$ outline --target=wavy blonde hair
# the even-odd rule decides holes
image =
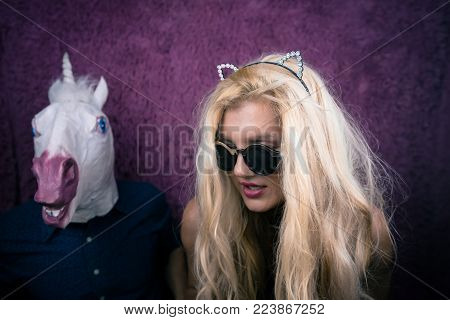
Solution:
[[[241,69],[219,83],[203,104],[198,134],[199,144],[196,157],[197,172],[196,183],[196,198],[201,219],[195,246],[194,263],[195,274],[198,280],[198,299],[254,299],[261,296],[264,279],[264,261],[262,253],[258,246],[258,228],[255,215],[249,214],[240,195],[227,175],[218,169],[215,156],[215,137],[223,115],[228,108],[248,99],[264,99],[270,102],[281,124],[282,138],[280,150],[282,155],[281,186],[284,197],[283,211],[276,243],[275,285],[274,294],[276,299],[356,299],[361,297],[366,272],[373,255],[384,256],[378,245],[382,239],[372,234],[371,230],[375,215],[381,212],[382,228],[387,229],[389,248],[395,248],[388,221],[384,214],[387,205],[386,196],[391,187],[391,182],[384,163],[371,151],[361,131],[332,95],[317,72],[305,63],[303,78],[310,91],[310,95],[293,75],[282,68],[268,64],[258,64]],[[258,61],[278,61],[282,55],[269,55]],[[297,66],[293,63],[287,63],[291,69],[296,70]]]

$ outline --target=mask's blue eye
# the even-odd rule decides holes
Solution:
[[[34,125],[32,125],[32,136],[33,138],[37,138],[41,136],[41,135],[36,129]]]
[[[107,122],[105,117],[103,116],[101,116],[97,118],[97,129],[100,133],[105,134],[107,131]]]

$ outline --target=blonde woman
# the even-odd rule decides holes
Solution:
[[[196,159],[197,163],[196,195],[185,208],[182,224],[181,235],[187,261],[187,277],[184,298],[213,299],[342,299],[385,298],[389,287],[390,272],[395,254],[394,245],[386,216],[386,192],[391,181],[382,162],[370,149],[358,128],[329,91],[316,71],[304,64],[299,51],[284,55],[270,55],[238,69],[230,64],[218,66],[220,82],[204,103],[199,126],[199,146]]]

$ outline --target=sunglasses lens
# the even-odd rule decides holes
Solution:
[[[237,155],[232,155],[225,147],[219,144],[216,144],[216,155],[218,166],[221,170],[228,171],[232,171],[235,165],[237,159]]]
[[[272,150],[262,145],[253,145],[249,146],[245,155],[245,160],[248,167],[255,173],[261,175],[269,175],[274,173],[277,169],[281,158],[278,153],[276,153]]]

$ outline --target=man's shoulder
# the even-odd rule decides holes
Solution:
[[[118,210],[126,214],[143,215],[151,214],[152,215],[162,216],[168,213],[168,206],[165,198],[165,194],[153,185],[147,182],[125,181],[118,181],[118,185],[119,199],[115,207]]]
[[[125,228],[138,228],[148,233],[159,232],[163,232],[164,236],[165,245],[172,249],[179,246],[178,231],[173,226],[173,221],[170,208],[166,202],[164,193],[150,183],[142,182],[118,181],[119,196],[119,200],[115,207],[116,210],[127,215],[127,223],[122,225]]]
[[[22,204],[12,208],[0,214],[0,240],[8,240],[11,236],[15,239],[22,238],[33,238],[35,234],[40,234],[41,229],[36,227],[39,224],[43,224],[41,214],[42,206],[32,200],[29,200]]]

